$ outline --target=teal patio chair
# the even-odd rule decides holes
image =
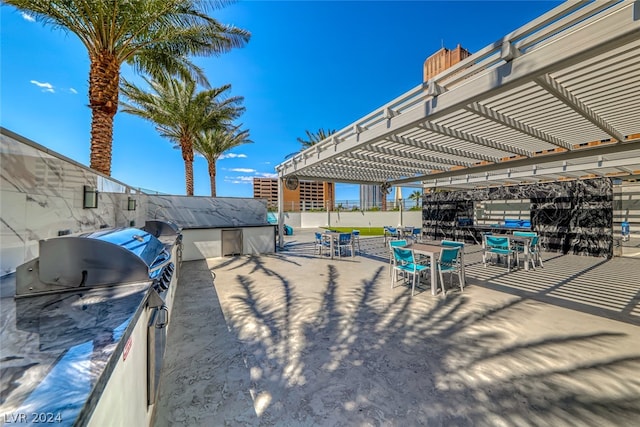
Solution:
[[[459,263],[461,271],[462,279],[462,283],[466,284],[465,263],[464,257],[464,253],[465,243],[456,241],[446,240],[441,241],[441,245],[447,247],[456,247],[461,249],[458,254],[459,258]]]
[[[393,248],[396,247],[404,247],[408,246],[408,244],[407,240],[394,240],[389,242],[390,257],[389,262],[389,275],[391,276],[392,274],[394,261]]]
[[[506,256],[507,258],[507,270],[509,273],[510,269],[512,256],[516,254],[515,250],[511,248],[509,238],[505,236],[484,235],[483,262],[485,269],[487,264],[487,255]]]
[[[453,273],[457,273],[461,292],[463,291],[464,281],[460,258],[460,252],[462,248],[458,245],[453,247],[443,247],[441,250],[440,256],[437,263],[443,295],[446,295],[445,284],[443,277],[443,273],[445,272],[450,274],[450,282],[452,282]]]
[[[525,262],[530,262],[534,270],[536,269],[535,265],[537,260],[538,264],[539,262],[540,267],[544,267],[542,261],[540,253],[539,235],[535,232],[524,232],[514,231],[512,235],[516,236],[531,237],[531,241],[529,243],[529,260],[525,259]],[[524,245],[519,245],[515,248],[518,254],[524,254]]]
[[[410,249],[398,247],[392,247],[394,262],[393,272],[391,282],[391,288],[393,290],[398,273],[403,273],[408,275],[412,275],[412,291],[411,295],[413,296],[414,294],[416,282],[422,274],[428,271],[430,267],[422,264],[416,263],[413,251]]]

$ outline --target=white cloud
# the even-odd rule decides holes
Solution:
[[[35,80],[30,80],[30,84],[31,83],[43,89],[43,93],[44,92],[56,93],[55,92],[53,85],[47,82],[43,83]]]
[[[275,173],[266,173],[262,172],[264,173],[259,173],[255,174],[265,178],[277,178],[277,174]]]
[[[69,91],[74,94],[77,94],[78,93],[77,90],[73,89],[75,88],[70,88]]]
[[[236,184],[252,184],[253,182],[253,176],[241,176],[233,177],[225,176],[224,179],[225,182]]]
[[[234,158],[246,158],[248,157],[244,154],[227,153],[229,154],[224,154],[219,157],[219,159]]]
[[[246,168],[230,168],[232,169],[227,169],[232,172],[251,173],[256,173],[258,172],[254,169]]]
[[[24,20],[31,22],[35,22],[35,18],[32,16],[24,12],[21,12],[21,15]]]

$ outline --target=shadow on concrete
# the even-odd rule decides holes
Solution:
[[[342,270],[331,264],[324,265],[324,271],[309,271],[309,280],[315,281],[315,293],[303,291],[284,274],[269,267],[265,257],[249,257],[223,263],[226,267],[251,272],[237,274],[234,284],[224,283],[235,290],[223,302],[230,331],[241,346],[242,357],[250,374],[249,389],[255,411],[252,424],[279,425],[632,425],[640,418],[640,359],[639,355],[621,356],[600,353],[601,348],[615,348],[627,335],[607,331],[588,333],[549,333],[541,337],[523,338],[520,332],[527,321],[529,306],[518,298],[496,306],[476,307],[462,293],[436,299],[412,298],[405,293],[381,293],[379,288],[389,286],[386,265],[368,271],[356,285],[341,281]],[[225,411],[230,419],[236,413],[231,409]],[[270,277],[268,285],[261,277]]]

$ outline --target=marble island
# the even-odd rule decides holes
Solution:
[[[146,355],[147,341],[133,334],[136,325],[146,310],[151,281],[15,299],[15,274],[0,278],[0,376],[1,380],[0,401],[0,424],[12,424],[25,425],[49,423],[59,425],[88,425],[102,395],[118,362],[126,364],[128,355],[138,348]]]

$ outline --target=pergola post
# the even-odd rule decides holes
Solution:
[[[278,248],[283,250],[284,244],[284,206],[283,187],[283,183],[284,179],[281,175],[278,178]]]

